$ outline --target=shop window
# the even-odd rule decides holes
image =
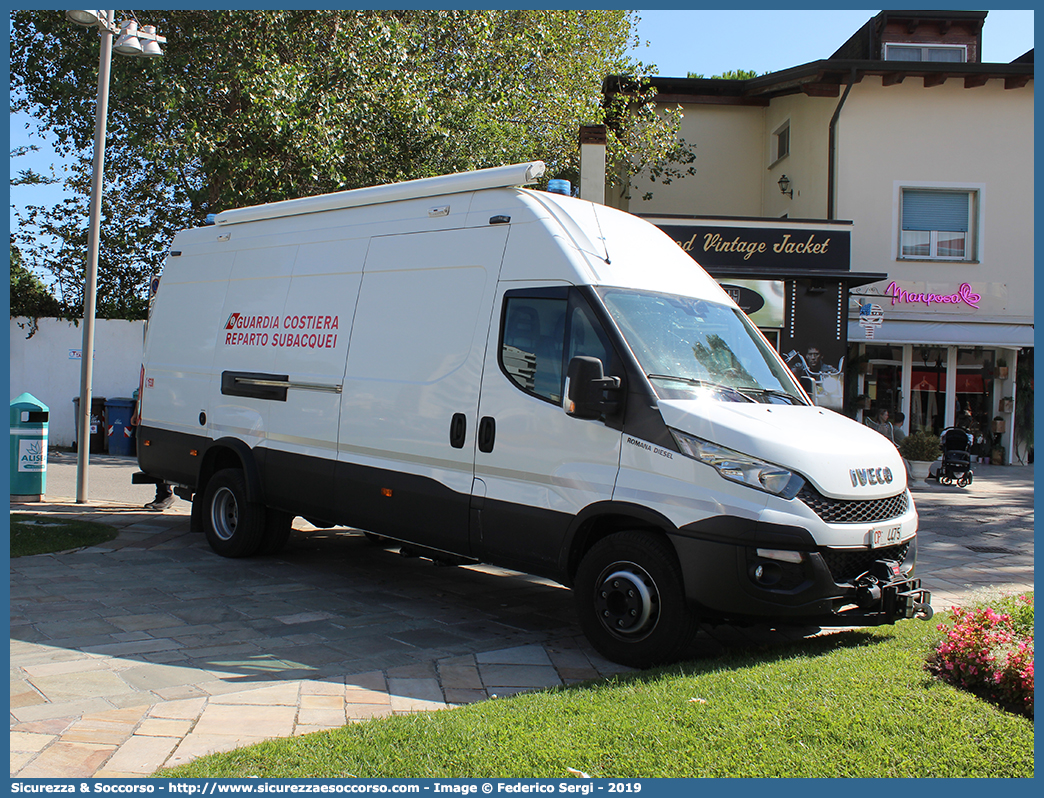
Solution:
[[[973,239],[976,192],[917,188],[904,188],[901,193],[900,258],[906,259],[963,260],[972,260],[974,251]]]
[[[885,43],[884,48],[884,60],[895,61],[940,62],[960,63],[967,61],[967,47],[963,45],[924,45],[912,43],[894,44]]]
[[[868,345],[865,350],[864,371],[866,375],[865,384],[865,399],[864,418],[876,418],[881,410],[888,410],[893,419],[901,409],[902,385],[902,348],[885,345]]]
[[[946,348],[914,345],[913,350],[910,392],[911,399],[910,430],[926,429],[938,435],[943,429],[948,398],[946,392],[948,368],[948,352]]]
[[[976,347],[971,349],[958,348],[956,384],[956,410],[960,413],[966,410],[970,412],[978,428],[985,429],[989,426],[990,414],[993,404],[994,366],[997,356],[995,350]]]

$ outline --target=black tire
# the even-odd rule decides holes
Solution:
[[[224,469],[213,475],[206,487],[203,506],[203,525],[208,542],[214,551],[222,556],[232,558],[248,557],[256,553],[264,540],[266,521],[266,510],[262,504],[247,502],[245,478],[240,469]]]
[[[573,589],[581,628],[596,650],[609,660],[638,669],[677,661],[684,654],[698,629],[698,620],[685,599],[682,575],[675,553],[666,539],[651,533],[629,531],[614,534],[599,541],[585,555],[577,572]]]
[[[285,512],[269,508],[266,513],[265,529],[263,539],[257,551],[258,555],[275,555],[283,549],[288,541],[292,530],[292,523],[294,516]]]

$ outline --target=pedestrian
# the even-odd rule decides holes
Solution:
[[[907,434],[903,431],[902,426],[905,420],[905,415],[901,412],[897,412],[892,422],[892,438],[897,448],[900,448],[902,441],[906,438]]]
[[[891,442],[895,443],[894,439],[893,428],[889,421],[889,410],[881,408],[878,412],[876,418],[868,418],[863,421],[865,425],[885,436]]]
[[[157,511],[162,511],[168,508],[174,503],[175,499],[171,485],[163,480],[156,483],[156,496],[154,500],[144,505],[145,509]]]
[[[156,511],[162,511],[174,504],[175,498],[171,484],[162,480],[156,483],[156,494],[154,500],[144,505],[145,509]],[[139,408],[136,402],[135,408],[131,416],[130,425],[134,427],[138,426],[140,422]],[[140,388],[138,401],[140,402]]]

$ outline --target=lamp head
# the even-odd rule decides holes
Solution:
[[[119,37],[113,47],[113,51],[123,55],[134,56],[139,56],[143,54],[143,49],[137,35],[138,31],[138,23],[133,20],[124,20],[121,24],[121,29]]]
[[[139,40],[143,51],[139,54],[144,57],[158,57],[163,55],[159,42],[156,37],[156,27],[151,25],[146,25],[141,28],[142,35]]]
[[[101,19],[101,11],[95,10],[66,10],[66,18],[72,23],[86,27],[92,27],[97,25]]]

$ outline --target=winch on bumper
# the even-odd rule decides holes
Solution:
[[[867,614],[867,625],[872,624],[877,617],[877,623],[890,623],[903,618],[931,619],[934,613],[930,604],[931,592],[921,588],[921,579],[905,578],[898,561],[882,559],[874,562],[870,569],[856,580],[856,603],[860,611]]]

